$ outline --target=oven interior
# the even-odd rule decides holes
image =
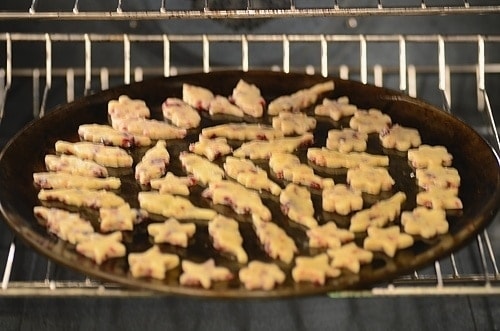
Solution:
[[[498,131],[500,76],[500,1],[374,0],[358,1],[159,1],[53,1],[3,1],[0,7],[0,147],[28,122],[41,116],[56,106],[111,87],[153,77],[228,69],[250,70],[263,69],[290,72],[319,73],[395,89],[440,107],[465,121],[481,134],[498,153],[500,146]],[[430,295],[500,295],[500,273],[496,262],[500,255],[500,224],[497,216],[491,225],[466,247],[424,269],[363,291],[332,293],[331,297],[423,296]],[[111,297],[149,297],[153,294],[91,279],[55,264],[26,247],[1,223],[0,228],[0,297],[88,296]]]

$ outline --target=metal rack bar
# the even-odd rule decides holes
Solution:
[[[413,96],[417,96],[417,80],[419,75],[429,73],[438,77],[438,84],[435,88],[442,93],[450,111],[452,111],[450,89],[452,73],[462,73],[477,75],[477,90],[481,91],[489,124],[496,137],[496,149],[500,151],[500,145],[497,128],[487,91],[486,75],[500,73],[500,63],[485,63],[485,43],[500,43],[500,36],[486,36],[456,35],[452,36],[430,35],[307,35],[145,35],[73,34],[8,33],[0,35],[0,43],[6,44],[6,63],[3,69],[5,83],[3,105],[8,96],[6,92],[15,78],[28,77],[33,80],[33,109],[42,112],[54,78],[65,77],[67,101],[71,101],[76,95],[90,93],[93,80],[98,81],[100,88],[105,89],[110,86],[110,77],[121,77],[124,83],[129,83],[131,79],[142,80],[144,75],[161,73],[165,76],[175,75],[178,70],[171,61],[172,45],[183,41],[202,44],[202,69],[207,72],[211,70],[210,50],[214,43],[231,42],[241,45],[241,69],[250,70],[250,44],[262,42],[276,43],[282,47],[282,62],[276,69],[288,72],[293,69],[290,62],[292,44],[302,42],[317,43],[319,47],[319,67],[307,66],[305,72],[313,72],[318,69],[324,76],[332,73],[328,48],[330,43],[353,43],[360,46],[358,66],[340,65],[335,71],[341,78],[348,79],[350,75],[359,74],[360,80],[367,83],[372,75],[377,85],[384,86],[384,77],[390,74],[397,76],[399,89]],[[449,257],[451,265],[450,269],[444,261],[435,261],[432,275],[417,271],[397,279],[389,285],[383,285],[367,290],[332,293],[331,297],[359,297],[409,295],[500,295],[500,275],[489,235],[486,231],[476,238],[477,245],[470,247],[478,251],[482,272],[475,274],[462,272],[455,253]],[[16,241],[12,240],[4,267],[0,296],[107,296],[111,297],[152,296],[151,292],[126,289],[114,284],[104,284],[88,279],[81,281],[55,279],[53,265],[48,264],[45,277],[41,280],[19,281],[10,279],[16,252]],[[45,68],[12,68],[12,43],[27,41],[45,43]],[[81,43],[84,47],[84,60],[81,67],[69,68],[52,66],[52,44],[59,43]],[[157,43],[163,46],[163,60],[160,68],[133,67],[131,49],[133,43]],[[124,66],[118,68],[112,67],[94,68],[92,58],[92,49],[95,43],[115,43],[123,47]],[[465,43],[477,46],[478,54],[477,63],[461,65],[447,63],[445,48],[452,43]],[[399,54],[395,66],[369,65],[368,43],[392,43]],[[408,62],[408,45],[415,43],[435,43],[438,50],[438,62],[431,65],[415,65]],[[78,78],[84,81],[84,91],[75,91],[75,82]],[[40,101],[40,81],[45,78],[44,93]]]

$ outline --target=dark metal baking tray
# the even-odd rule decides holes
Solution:
[[[431,105],[398,92],[357,82],[306,74],[265,71],[218,71],[210,73],[195,73],[166,78],[158,78],[106,90],[58,107],[44,117],[29,124],[10,141],[0,156],[0,206],[3,217],[15,233],[35,249],[52,260],[90,276],[128,286],[173,294],[212,297],[242,298],[295,296],[316,294],[342,290],[368,288],[425,266],[462,247],[490,222],[498,210],[500,199],[500,178],[498,157],[485,140],[469,126],[455,117]],[[398,252],[393,259],[376,252],[373,263],[363,266],[357,275],[345,272],[338,278],[328,279],[324,286],[305,283],[294,283],[290,276],[292,266],[277,262],[287,274],[286,282],[271,291],[247,291],[236,277],[232,281],[216,283],[211,289],[181,286],[178,282],[180,267],[168,272],[165,281],[133,278],[129,272],[126,258],[112,259],[99,266],[76,252],[73,246],[48,233],[33,215],[33,207],[40,204],[37,198],[38,189],[33,185],[32,173],[44,170],[44,155],[54,152],[54,143],[60,139],[78,141],[77,128],[82,123],[108,123],[107,102],[123,94],[146,101],[154,117],[161,118],[161,104],[166,97],[182,97],[182,83],[207,87],[215,93],[228,96],[240,78],[259,86],[267,102],[275,98],[329,79],[334,80],[335,90],[322,96],[332,98],[346,95],[360,108],[377,108],[390,115],[394,123],[419,129],[424,144],[444,145],[454,157],[453,166],[458,169],[462,180],[459,194],[464,206],[463,210],[446,213],[450,226],[449,233],[427,240],[416,238],[413,247]],[[404,191],[408,196],[402,210],[412,210],[415,206],[415,196],[418,190],[405,154],[381,148],[376,135],[369,136],[368,151],[377,154],[387,154],[390,159],[390,172],[397,182],[393,190],[376,196],[364,195],[365,207],[398,191]],[[177,253],[180,257],[200,261],[210,258],[232,270],[236,274],[241,265],[212,248],[205,222],[197,222],[197,232],[187,249],[161,245],[164,251]],[[227,207],[215,206],[200,196],[201,187],[195,187],[190,198],[196,205],[215,208],[219,212],[239,220],[245,248],[250,258],[270,261],[257,241],[249,216],[237,215]],[[264,194],[263,201],[273,212],[273,219],[295,239],[301,255],[313,255],[319,252],[307,247],[305,229],[282,216],[277,199]],[[173,161],[168,169],[177,174],[184,174],[177,157],[179,152],[186,149],[189,143],[197,140],[201,128],[189,131],[185,139],[166,142]],[[143,251],[152,245],[146,231],[146,222],[123,236],[128,252]],[[137,207],[137,192],[142,189],[134,180],[132,170],[119,173],[123,183],[119,193],[133,206]],[[328,129],[348,126],[348,118],[337,122],[318,116],[318,125],[314,132],[316,146],[324,145]],[[320,193],[312,191],[318,223],[333,220],[341,227],[348,227],[349,217],[321,212]],[[202,127],[239,120],[235,118],[202,114]],[[345,170],[331,171],[315,167],[318,174],[333,177],[337,184],[345,181]],[[246,122],[271,123],[271,119],[265,116],[260,119],[244,118]],[[136,162],[140,159],[144,149],[130,150]],[[305,163],[306,148],[301,148],[297,153]],[[364,237],[363,233],[355,238],[361,246]],[[267,169],[266,162],[256,162]],[[282,187],[287,183],[277,180]],[[313,107],[307,111],[312,114]]]

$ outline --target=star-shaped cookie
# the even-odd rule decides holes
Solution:
[[[361,264],[366,264],[371,262],[373,258],[373,253],[358,246],[353,242],[347,244],[337,248],[328,249],[327,254],[333,259],[330,266],[341,269],[342,268],[346,269],[354,273],[359,273],[360,268]]]
[[[184,247],[187,247],[189,238],[193,236],[196,230],[196,227],[194,223],[181,223],[174,218],[170,218],[163,223],[155,223],[149,224],[147,228],[148,232],[154,239],[154,243],[167,243],[173,245]]]
[[[138,253],[130,253],[128,256],[129,267],[133,277],[139,278],[142,277],[149,277],[157,279],[164,279],[166,272],[178,266],[180,261],[178,256],[174,254],[162,253],[158,246],[154,246],[144,252]]]
[[[300,256],[295,259],[295,266],[292,270],[292,276],[295,282],[310,282],[319,285],[324,285],[327,277],[332,278],[338,277],[341,273],[339,269],[333,268],[329,263],[329,259],[327,253],[323,253],[312,257]]]
[[[212,285],[212,281],[220,281],[229,280],[233,278],[233,274],[228,269],[224,267],[216,266],[213,259],[209,259],[204,262],[200,263],[196,263],[188,260],[182,260],[182,268],[183,272],[180,277],[180,285],[195,286],[201,285],[205,289],[209,289]]]

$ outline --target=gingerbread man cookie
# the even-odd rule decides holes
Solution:
[[[418,205],[424,206],[428,208],[437,209],[462,209],[463,205],[461,199],[457,196],[458,190],[455,188],[439,188],[435,187],[425,191],[419,192],[416,197],[416,201]]]
[[[108,113],[112,119],[127,118],[149,118],[150,114],[150,111],[146,104],[143,100],[137,99],[132,99],[125,95],[121,95],[118,99],[114,100],[110,100],[108,103]]]
[[[390,257],[394,257],[397,250],[404,249],[409,247],[413,245],[414,241],[413,237],[406,233],[401,233],[399,226],[395,225],[387,228],[370,227],[367,229],[368,237],[365,238],[363,245],[365,249],[372,251],[382,251]]]
[[[324,98],[321,105],[316,106],[314,111],[316,115],[321,116],[327,116],[336,121],[340,120],[341,118],[353,115],[357,110],[357,106],[349,103],[349,99],[346,95],[335,100]]]
[[[413,167],[418,169],[436,166],[451,166],[453,157],[447,150],[445,146],[439,146],[421,145],[417,148],[408,150],[408,159]]]
[[[327,251],[327,253],[332,259],[331,266],[335,268],[342,269],[346,269],[356,274],[359,273],[362,264],[366,264],[371,262],[373,258],[373,253],[358,246],[353,242],[344,245],[337,248],[332,248]]]
[[[316,119],[307,115],[303,113],[298,113],[280,112],[278,116],[272,119],[272,124],[273,128],[280,130],[285,135],[291,135],[296,134],[300,135],[305,133],[315,128],[316,126]]]
[[[210,139],[200,135],[198,142],[190,144],[188,148],[190,152],[192,152],[196,154],[205,156],[208,160],[213,161],[217,158],[232,153],[232,147],[227,143],[227,139],[222,137]]]
[[[324,211],[331,212],[335,212],[341,215],[347,215],[353,211],[361,210],[363,206],[363,200],[361,191],[354,190],[346,185],[342,184],[336,184],[335,186],[323,189],[322,194],[322,206]]]
[[[381,142],[383,147],[391,149],[395,149],[399,151],[407,151],[411,148],[417,147],[421,145],[421,138],[418,130],[411,128],[404,127],[397,124],[385,128],[379,132],[379,138]]]
[[[330,222],[306,231],[306,233],[309,239],[309,247],[316,248],[336,248],[347,242],[354,240],[354,233],[350,231],[343,229],[338,228],[334,222]]]
[[[390,117],[386,114],[383,114],[380,110],[372,108],[368,110],[355,110],[354,114],[349,123],[351,128],[360,132],[367,133],[377,133],[379,132],[388,126],[391,125],[392,121]]]
[[[416,169],[415,173],[418,185],[426,190],[433,188],[440,188],[444,189],[459,188],[461,179],[457,169],[450,167],[432,166],[427,168]]]
[[[352,129],[348,128],[341,129],[343,130],[332,129],[328,131],[328,136],[326,142],[326,148],[331,150],[335,150],[344,153],[348,153],[354,151],[358,152],[362,152],[366,150],[367,146],[368,134],[356,131]]]
[[[437,235],[447,233],[449,228],[449,225],[446,219],[446,214],[444,210],[440,209],[428,209],[424,207],[417,207],[412,211],[406,211],[401,214],[401,223],[403,224],[405,232],[412,235],[419,235],[425,238],[431,238]]]
[[[375,167],[360,165],[359,167],[350,169],[347,172],[347,182],[353,189],[372,194],[378,194],[382,191],[387,191],[391,189],[395,183],[394,179],[391,176],[386,168],[379,167]]]

